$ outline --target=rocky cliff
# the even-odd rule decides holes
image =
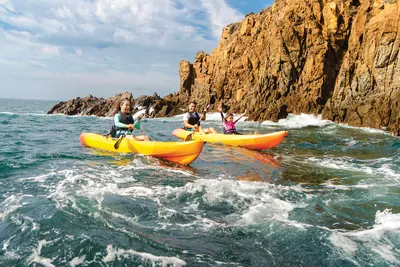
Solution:
[[[158,101],[159,106],[166,105],[155,112],[154,116],[169,116],[182,112],[178,109],[183,107],[191,100],[197,100],[202,107],[211,102],[214,109],[219,102],[224,102],[226,111],[241,112],[247,109],[251,120],[276,120],[286,117],[288,113],[305,113],[322,114],[327,119],[356,126],[384,128],[399,135],[400,113],[400,36],[399,32],[400,18],[400,0],[276,0],[272,6],[256,14],[248,14],[243,21],[229,25],[223,29],[219,46],[209,55],[203,52],[197,54],[193,63],[185,60],[180,61],[179,71],[181,83],[179,91]]]

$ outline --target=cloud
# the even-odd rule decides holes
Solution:
[[[228,6],[228,4],[223,0],[203,0],[201,2],[207,13],[209,14],[210,22],[212,26],[212,30],[214,37],[219,38],[221,34],[222,28],[231,23],[239,21],[244,18],[242,14],[236,10]]]
[[[75,49],[75,52],[77,56],[81,57],[83,55],[83,51],[80,49]]]
[[[41,50],[44,55],[53,56],[57,56],[61,53],[60,52],[59,48],[55,46],[54,46],[47,45],[43,46]]]
[[[61,19],[66,19],[74,17],[72,12],[68,7],[64,5],[63,7],[59,8],[53,9],[55,16]]]
[[[113,95],[116,87],[142,88],[144,94],[160,90],[159,94],[177,91],[179,86],[178,66],[181,58],[192,60],[199,50],[210,52],[217,46],[222,28],[228,24],[241,20],[243,16],[240,12],[231,7],[223,0],[135,0],[99,0],[83,1],[61,0],[35,0],[34,4],[24,0],[0,0],[0,79],[12,74],[7,80],[7,86],[13,88],[22,84],[9,78],[24,76],[26,80],[32,79],[36,83],[43,82],[42,90],[49,90],[44,96],[48,98],[59,98],[59,95],[68,95],[68,90],[61,86],[52,86],[52,90],[45,89],[47,84],[42,76],[38,77],[38,71],[45,71],[53,83],[65,83],[64,77],[68,76],[77,88],[81,86],[82,91],[86,90],[87,86],[104,88],[109,85],[109,95]],[[86,83],[92,79],[96,79],[104,83]],[[0,97],[6,97],[0,90]],[[109,75],[117,75],[115,79]]]

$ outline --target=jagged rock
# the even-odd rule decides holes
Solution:
[[[400,42],[399,26],[400,22],[400,1],[364,1],[360,6],[359,10],[354,20],[349,39],[348,49],[345,54],[337,79],[333,94],[323,112],[325,118],[338,122],[345,122],[357,126],[364,126],[378,128],[385,128],[399,136],[400,126],[400,56],[399,52]]]
[[[324,118],[357,126],[365,126],[378,128],[385,127],[394,133],[399,133],[400,95],[400,55],[399,51],[400,39],[399,33],[400,1],[368,0],[360,1],[356,0],[340,1],[277,0],[271,7],[256,14],[248,14],[242,22],[229,25],[223,29],[219,46],[209,55],[199,51],[192,65],[186,61],[180,61],[181,86],[179,93],[192,100],[200,100],[203,105],[213,97],[218,101],[224,101],[230,112],[242,112],[247,109],[251,120],[278,120],[290,113],[304,113],[323,114]]]
[[[171,116],[181,113],[190,101],[197,100],[200,109],[211,103],[211,110],[215,110],[218,103],[223,102],[229,112],[242,112],[247,109],[250,120],[269,120],[276,121],[287,116],[288,113],[305,113],[322,114],[324,118],[357,126],[384,128],[399,136],[400,132],[400,36],[399,32],[400,16],[400,0],[276,0],[272,6],[256,14],[252,13],[247,15],[242,22],[233,23],[223,29],[218,47],[209,55],[201,51],[197,53],[193,62],[181,59],[179,67],[180,87],[178,92],[161,98],[157,95],[150,97],[140,97],[135,101],[138,105],[155,107],[152,116]],[[66,114],[87,113],[94,112],[108,117],[113,101],[90,97],[61,103],[52,108],[51,113],[61,111]],[[90,107],[90,101],[100,102],[103,108]]]
[[[129,99],[134,112],[144,108],[149,109],[153,107],[154,111],[148,115],[152,117],[169,116],[177,115],[181,113],[178,107],[182,107],[179,103],[179,98],[177,94],[173,95],[169,95],[163,99],[155,93],[151,96],[140,96],[135,100],[130,92],[125,92],[114,95],[116,96],[107,99],[94,97],[90,95],[84,98],[78,97],[66,102],[61,102],[52,107],[48,112],[48,114],[55,114],[59,113],[69,115],[85,115],[108,116],[106,117],[112,116],[116,113],[116,109],[120,100],[123,99]]]

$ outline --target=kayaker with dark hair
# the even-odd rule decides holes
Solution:
[[[234,121],[233,113],[227,113],[225,117],[222,111],[222,106],[220,106],[216,109],[220,112],[223,124],[223,133],[226,134],[234,134],[238,135],[239,133],[237,132],[235,124],[245,115],[246,111],[241,115]]]
[[[184,129],[186,130],[205,133],[216,133],[215,129],[213,128],[209,128],[203,129],[200,125],[200,120],[206,121],[206,114],[208,107],[207,107],[203,110],[203,114],[200,115],[196,110],[197,106],[197,102],[193,101],[191,101],[189,105],[188,112],[187,112],[183,115],[184,125]]]
[[[132,132],[135,128],[139,129],[140,125],[141,115],[135,120],[131,114],[131,105],[129,99],[125,98],[120,101],[117,106],[117,112],[114,117],[114,122],[112,127],[111,132],[112,137],[117,138],[122,135],[126,135],[126,138],[141,141],[149,141],[149,137],[145,135],[137,136],[133,136]]]

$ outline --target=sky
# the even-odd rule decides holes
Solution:
[[[142,95],[151,95],[156,91],[161,97],[179,90],[179,63],[181,59],[193,61],[196,54],[200,50],[210,53],[217,47],[223,27],[231,23],[241,21],[248,12],[256,13],[272,4],[272,0],[254,0],[250,1],[240,0],[0,0],[0,98],[14,98],[60,100],[67,100],[78,96],[83,97],[89,94],[100,97],[110,97],[119,92],[130,91],[136,97]]]

